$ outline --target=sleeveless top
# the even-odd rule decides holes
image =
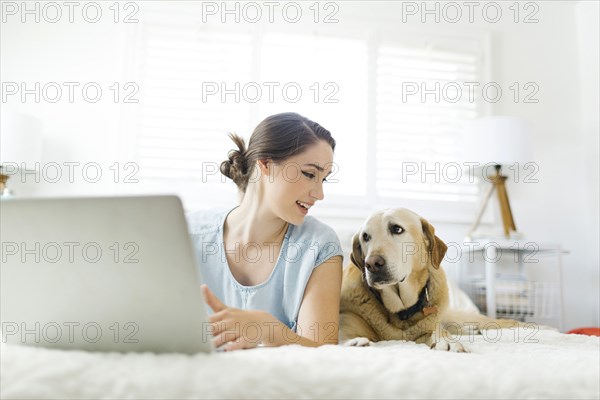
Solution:
[[[289,224],[281,246],[279,255],[275,254],[273,247],[262,250],[274,252],[272,257],[278,257],[272,272],[267,280],[255,286],[244,286],[235,279],[229,267],[226,256],[223,238],[223,230],[226,217],[233,209],[223,211],[214,209],[194,212],[187,215],[189,231],[195,248],[199,278],[227,306],[242,309],[262,310],[270,313],[295,332],[299,312],[306,286],[313,270],[331,257],[343,254],[339,240],[334,230],[327,225],[310,216],[306,216],[302,225]],[[254,247],[249,254],[255,254],[257,245],[247,244]],[[242,258],[246,254],[242,246]],[[234,251],[227,248],[227,252]],[[208,306],[208,313],[212,312]]]

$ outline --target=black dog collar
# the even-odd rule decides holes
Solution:
[[[437,312],[437,307],[428,307],[429,300],[428,296],[428,292],[429,280],[428,280],[419,295],[418,301],[414,305],[399,312],[395,314],[400,320],[406,320],[412,317],[417,313],[421,311],[426,315]],[[380,303],[383,304],[380,293],[375,290],[369,286],[370,290]]]

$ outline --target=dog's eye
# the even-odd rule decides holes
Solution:
[[[404,229],[400,226],[396,224],[394,224],[390,226],[391,233],[394,234],[400,234],[404,232]]]
[[[365,242],[368,242],[370,238],[370,237],[367,233],[363,233],[362,238]]]

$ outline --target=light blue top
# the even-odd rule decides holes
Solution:
[[[226,217],[232,210],[204,210],[188,214],[187,218],[190,232],[195,248],[200,277],[220,300],[228,306],[241,309],[265,310],[295,331],[300,307],[306,286],[313,270],[331,257],[343,254],[339,239],[332,228],[310,216],[306,216],[303,225],[290,224],[284,237],[279,255],[273,270],[268,279],[259,285],[245,286],[239,283],[232,274],[227,261],[223,239],[223,228]],[[255,254],[256,248],[249,248],[251,254]]]

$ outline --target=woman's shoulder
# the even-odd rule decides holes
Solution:
[[[306,216],[302,225],[295,225],[292,235],[292,239],[299,241],[317,241],[322,243],[325,242],[332,242],[339,243],[339,239],[334,229],[325,223],[312,216]]]
[[[343,256],[343,252],[341,247],[341,243],[335,230],[325,223],[311,216],[306,216],[303,225],[295,225],[290,237],[290,241],[299,244],[301,248],[317,249],[318,251],[314,254],[315,258],[314,265],[318,266],[328,259],[334,256]]]
[[[230,209],[222,208],[212,208],[208,209],[203,209],[191,211],[186,214],[186,218],[189,232],[192,234],[203,234],[218,231],[224,215]]]

